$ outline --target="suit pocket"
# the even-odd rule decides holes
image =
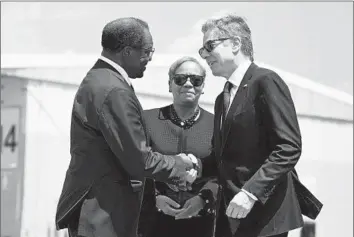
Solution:
[[[138,192],[142,191],[143,186],[143,182],[139,180],[130,180],[130,184],[133,189],[133,192]]]

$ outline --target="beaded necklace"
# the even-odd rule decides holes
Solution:
[[[173,123],[183,128],[184,129],[188,129],[192,127],[197,120],[199,116],[200,112],[199,106],[197,109],[193,115],[193,116],[183,121],[181,119],[178,115],[176,111],[175,110],[173,105],[171,105],[170,108],[170,116]]]

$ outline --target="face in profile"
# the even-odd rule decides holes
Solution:
[[[144,39],[141,47],[137,48],[135,48],[129,47],[129,53],[123,54],[125,56],[126,66],[127,72],[130,78],[139,78],[143,77],[145,71],[147,66],[148,62],[152,60],[152,56],[154,51],[153,44],[153,40],[149,30],[146,29],[144,32]]]
[[[216,29],[211,29],[204,33],[203,42],[203,48],[200,49],[199,53],[202,58],[206,60],[214,76],[228,77],[230,73],[235,69],[234,63],[235,53],[238,49],[232,42],[230,37],[220,37]]]
[[[169,84],[169,88],[173,95],[174,102],[180,104],[185,104],[198,103],[200,95],[203,93],[204,83],[204,77],[203,72],[199,65],[191,61],[187,61],[180,65],[175,72],[174,78],[170,80]]]

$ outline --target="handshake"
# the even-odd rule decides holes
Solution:
[[[174,166],[172,171],[170,177],[177,177],[177,183],[173,183],[178,187],[178,189],[185,191],[192,188],[191,187],[192,183],[196,180],[196,178],[201,176],[201,168],[198,162],[198,160],[193,154],[189,154],[187,155],[183,153],[177,155],[176,160],[175,166]]]

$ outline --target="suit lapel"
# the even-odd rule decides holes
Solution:
[[[222,115],[222,94],[220,94],[217,98],[215,102],[216,104],[215,108],[214,131],[214,135],[215,151],[218,157],[220,155],[221,149],[221,133],[220,126]]]
[[[252,63],[246,72],[241,82],[234,98],[231,105],[221,129],[222,133],[222,145],[221,150],[223,150],[230,130],[233,120],[234,116],[241,112],[243,108],[244,102],[246,98],[248,89],[248,85],[247,84],[249,80],[252,76],[254,71],[257,67],[254,63]]]

